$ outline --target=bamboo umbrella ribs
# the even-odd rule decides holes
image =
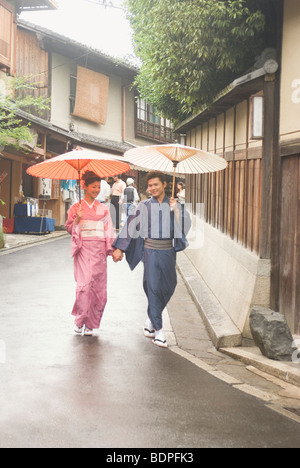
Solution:
[[[140,147],[129,150],[124,154],[124,159],[128,162],[140,167],[151,170],[160,170],[160,171],[173,174],[173,180],[172,195],[174,198],[175,188],[175,184],[176,174],[200,174],[216,172],[226,169],[227,163],[224,159],[214,154],[192,147],[176,144],[170,144],[166,145],[161,145]]]
[[[87,171],[91,171],[103,178],[124,173],[130,170],[130,165],[118,159],[98,153],[87,150],[85,149],[79,148],[75,150],[47,160],[28,168],[27,173],[36,177],[51,179],[68,180],[81,180],[83,174]]]

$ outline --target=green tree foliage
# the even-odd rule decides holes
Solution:
[[[0,147],[10,146],[20,150],[26,142],[30,143],[33,137],[30,131],[30,122],[26,123],[18,117],[18,111],[22,110],[27,112],[33,111],[36,113],[42,113],[45,109],[49,109],[49,99],[42,97],[36,97],[35,92],[38,86],[30,84],[32,77],[20,77],[12,79],[8,77],[5,81],[1,79],[0,98]],[[5,246],[3,231],[3,218],[0,214],[0,250]],[[0,198],[0,206],[6,204]]]
[[[32,135],[30,131],[30,122],[25,123],[18,116],[18,110],[29,111],[33,111],[36,113],[42,112],[46,109],[49,109],[49,99],[42,97],[36,97],[35,92],[37,85],[30,84],[31,77],[20,77],[12,79],[7,77],[6,82],[2,81],[3,86],[1,86],[0,95],[0,147],[11,146],[20,149],[25,142],[32,142]]]
[[[229,1],[207,0],[127,0],[126,4],[129,18],[133,29],[136,52],[142,63],[136,84],[142,96],[165,116],[177,121],[198,110],[213,99],[219,91],[225,87],[238,75],[253,66],[255,58],[266,46],[266,36],[268,28],[268,19],[274,7],[274,0],[239,0]]]

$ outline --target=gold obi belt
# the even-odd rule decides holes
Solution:
[[[105,235],[104,224],[102,221],[90,221],[88,221],[84,220],[80,221],[80,229],[82,238],[96,238],[105,239]]]

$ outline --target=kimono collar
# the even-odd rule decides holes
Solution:
[[[93,204],[89,204],[84,198],[83,200],[91,210],[94,206],[96,201],[95,199],[92,203]]]
[[[166,203],[169,204],[169,198],[165,195],[164,199],[163,199],[162,203]],[[152,196],[151,201],[151,203],[159,203],[157,199],[156,198]]]

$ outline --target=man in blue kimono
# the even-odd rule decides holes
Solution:
[[[144,276],[143,285],[148,301],[148,318],[144,328],[144,335],[148,338],[153,338],[152,342],[156,345],[164,348],[168,347],[163,331],[162,313],[175,291],[177,284],[176,261],[176,253],[185,249],[188,245],[186,237],[191,225],[190,217],[183,205],[179,204],[174,198],[169,199],[165,192],[167,184],[165,175],[159,171],[153,171],[147,176],[148,190],[152,197],[138,205],[135,211],[128,219],[126,224],[113,245],[116,249],[113,256],[115,262],[122,260],[124,251],[132,271],[142,259],[144,264]]]

